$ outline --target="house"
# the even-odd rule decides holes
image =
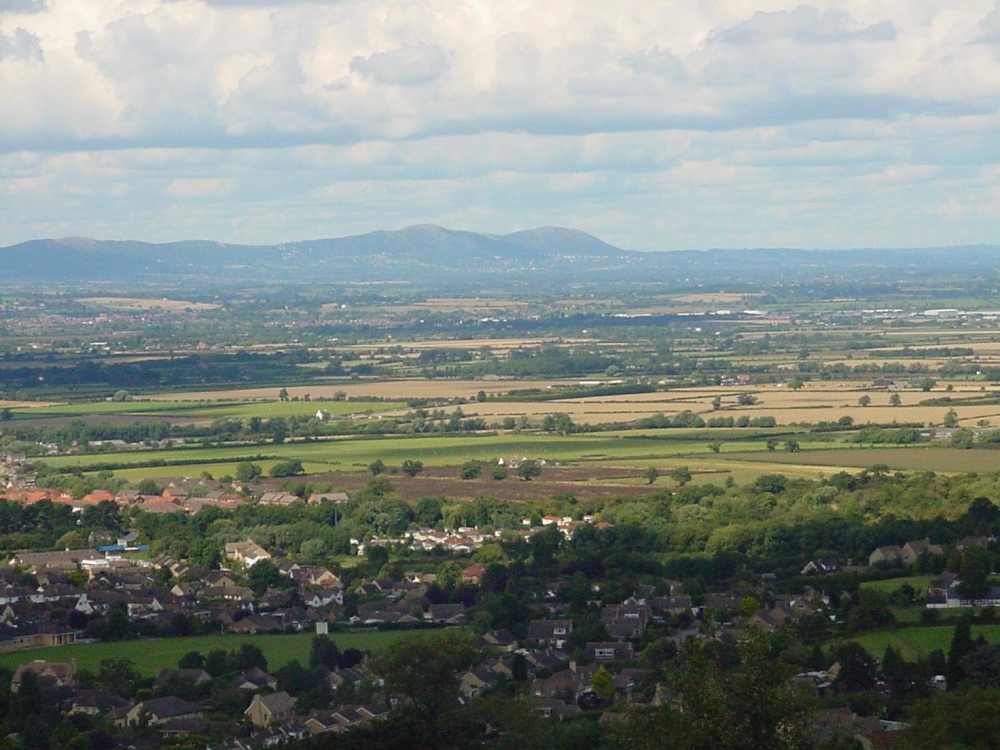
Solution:
[[[274,693],[266,695],[255,694],[250,705],[244,712],[250,722],[259,727],[267,727],[283,720],[292,714],[296,700],[284,691]]]
[[[275,689],[277,685],[277,680],[266,672],[257,667],[251,667],[236,677],[232,682],[233,686],[239,689],[253,690],[257,690],[265,688]]]
[[[572,620],[530,620],[528,631],[528,639],[537,642],[541,645],[553,646],[559,650],[563,647],[568,636],[572,631]]]
[[[841,567],[838,561],[832,558],[823,558],[821,559],[811,560],[801,571],[801,575],[827,575],[841,571]]]
[[[552,698],[567,701],[575,701],[577,695],[581,688],[581,681],[577,674],[570,669],[563,669],[546,678],[538,678],[532,681],[530,689],[530,695],[535,698]]]
[[[972,547],[985,548],[989,545],[991,538],[986,536],[979,536],[973,535],[964,537],[955,543],[955,548],[959,551],[963,551]]]
[[[573,702],[569,702],[555,698],[546,698],[537,697],[532,700],[541,715],[545,718],[556,718],[561,719],[577,715],[581,712],[580,708]]]
[[[869,565],[873,566],[878,565],[889,565],[900,564],[902,561],[902,553],[899,547],[890,545],[876,548],[869,556]]]
[[[102,559],[105,557],[96,549],[76,549],[69,550],[46,552],[32,552],[18,553],[10,559],[8,565],[16,567],[25,566],[29,567],[34,566],[67,570],[76,570],[84,561]]]
[[[462,582],[474,585],[479,585],[481,582],[486,570],[486,566],[482,564],[474,564],[469,566],[462,571]]]
[[[924,539],[909,541],[900,547],[892,546],[880,547],[873,551],[869,557],[869,565],[876,565],[880,564],[887,565],[900,564],[909,566],[917,562],[918,558],[923,555],[943,555],[943,548],[939,545],[931,543],[928,537]]]
[[[82,631],[69,629],[52,622],[43,621],[5,629],[0,634],[0,653],[15,651],[32,648],[47,647],[73,644]]]
[[[63,687],[72,686],[75,680],[76,668],[75,662],[50,662],[43,660],[35,660],[25,664],[18,666],[11,681],[11,692],[18,692],[26,673],[32,673],[39,683],[44,681],[53,683],[58,686]]]
[[[517,649],[518,643],[516,636],[508,630],[504,629],[500,629],[483,634],[480,639],[481,643],[486,647],[505,652],[510,653]]]
[[[934,555],[939,556],[943,555],[943,550],[941,546],[930,542],[928,537],[922,540],[909,541],[900,548],[900,554],[905,565],[910,565],[916,563],[918,558],[922,555]]]
[[[494,686],[500,681],[500,677],[497,673],[485,666],[480,666],[463,672],[459,676],[459,691],[462,696],[466,698],[471,698]]]
[[[454,625],[460,625],[466,623],[465,605],[461,603],[454,604],[432,604],[425,616],[431,622]]]
[[[652,609],[660,613],[679,614],[689,611],[693,607],[693,602],[691,596],[681,595],[671,595],[654,598],[649,600]]]
[[[588,658],[598,662],[609,662],[632,661],[634,658],[634,651],[631,643],[609,642],[589,642],[585,644],[585,652]]]
[[[240,542],[226,543],[225,548],[226,558],[240,563],[249,568],[261,560],[271,559],[271,555],[262,547],[251,540]]]
[[[329,732],[339,731],[341,726],[336,717],[336,711],[329,709],[311,709],[305,721],[305,725],[314,735]]]
[[[159,689],[168,684],[175,681],[179,681],[188,683],[192,685],[198,685],[208,681],[212,678],[209,673],[202,669],[192,668],[158,668],[153,684],[153,689]]]
[[[69,715],[80,714],[91,716],[107,716],[112,710],[130,707],[129,702],[119,696],[99,690],[76,690],[67,701],[69,707],[67,712]]]

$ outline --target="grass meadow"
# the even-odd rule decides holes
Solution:
[[[232,418],[248,419],[252,417],[270,418],[314,415],[320,409],[334,415],[343,416],[358,414],[371,414],[407,408],[403,402],[315,401],[218,401],[205,402],[171,401],[95,402],[76,404],[49,405],[35,408],[17,408],[14,413],[15,418],[52,417],[112,416],[161,417],[203,419]]]
[[[940,650],[947,654],[953,635],[954,627],[949,625],[938,626],[914,627],[861,634],[854,639],[876,657],[881,658],[887,645],[891,645],[902,654],[903,658],[910,661],[920,658],[926,658],[933,650]],[[989,643],[1000,642],[1000,625],[991,625],[987,626],[973,625],[972,630],[973,639],[982,634]]]
[[[0,667],[12,668],[36,659],[52,661],[76,661],[79,668],[97,671],[103,659],[125,658],[133,661],[138,671],[144,675],[153,675],[158,668],[177,666],[178,660],[190,651],[198,651],[204,654],[216,649],[235,650],[245,643],[259,647],[264,654],[271,671],[297,659],[303,666],[308,664],[313,633],[289,635],[223,635],[160,639],[148,639],[109,643],[77,644],[0,654]],[[335,633],[330,636],[340,649],[353,648],[366,651],[377,651],[398,639],[413,635],[414,631],[358,632],[354,633]],[[424,637],[430,637],[427,631],[422,631]]]

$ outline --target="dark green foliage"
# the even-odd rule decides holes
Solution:
[[[461,465],[459,472],[460,478],[464,480],[471,480],[479,477],[482,472],[483,464],[479,461],[467,461]]]
[[[995,750],[1000,747],[1000,711],[995,710],[1000,700],[1000,691],[975,687],[963,692],[951,692],[938,694],[917,704],[914,710],[914,722],[897,747],[901,750],[940,750],[944,748],[986,750]]]
[[[955,626],[948,654],[946,675],[949,688],[956,688],[965,677],[964,660],[974,649],[974,644],[971,633],[971,613],[964,613],[959,619]]]
[[[404,474],[410,477],[414,477],[423,471],[423,463],[418,460],[407,459],[403,461],[401,468]]]
[[[271,466],[268,472],[269,476],[277,478],[300,475],[306,473],[300,460],[288,460],[279,462]],[[240,470],[237,467],[237,472]]]
[[[835,686],[842,691],[852,693],[872,690],[876,682],[878,666],[877,660],[859,644],[855,642],[848,642],[834,649],[833,657],[840,666],[839,672],[835,681]]]
[[[318,635],[313,638],[310,653],[309,664],[310,668],[323,667],[330,670],[335,670],[338,666],[341,655],[339,648],[333,640],[327,636],[323,635]]]
[[[262,471],[260,466],[251,462],[241,462],[237,464],[235,471],[235,478],[241,482],[252,482],[256,481],[262,477]]]
[[[674,700],[638,715],[635,721],[624,727],[626,746],[634,750],[703,750],[758,750],[762,748],[800,748],[806,746],[805,721],[808,704],[806,696],[788,683],[791,670],[769,652],[767,643],[760,637],[743,644],[731,656],[712,655],[703,649],[688,650],[682,655],[680,668],[672,675],[670,683]]]
[[[475,653],[471,637],[462,633],[451,632],[438,637],[411,637],[394,642],[377,654],[373,661],[373,670],[383,677],[389,690],[408,699],[421,714],[433,718],[457,702],[458,692],[457,671],[474,663]]]
[[[290,580],[282,575],[275,564],[270,560],[265,559],[257,562],[247,571],[247,584],[258,596],[262,594],[270,587],[276,587]]]
[[[523,459],[518,465],[515,471],[518,476],[524,481],[528,481],[540,475],[542,470],[540,462],[533,459]]]

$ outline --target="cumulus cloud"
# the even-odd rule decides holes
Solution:
[[[1000,60],[993,40],[1000,39],[1000,11],[992,0],[973,0],[946,8],[924,0],[759,0],[755,3],[622,0],[612,9],[605,0],[205,0],[118,0],[98,5],[62,0],[0,0],[0,102],[0,189],[15,220],[0,228],[0,241],[38,234],[56,195],[65,218],[106,236],[122,216],[135,217],[137,230],[167,236],[182,232],[231,240],[277,240],[369,229],[384,223],[481,221],[463,226],[501,231],[536,224],[577,224],[624,244],[643,248],[784,243],[815,236],[814,244],[872,244],[893,239],[875,208],[920,212],[920,218],[892,230],[938,242],[996,235],[987,211],[971,211],[958,229],[938,207],[972,205],[989,178],[966,165],[999,163]],[[86,154],[90,166],[48,157],[53,154]],[[213,210],[203,212],[195,199],[210,197]]]
[[[5,13],[28,14],[39,13],[47,10],[48,6],[45,0],[0,0],[0,14]]]
[[[982,34],[974,40],[975,42],[990,43],[995,43],[1000,42],[1000,2],[982,19],[980,26]]]
[[[39,38],[35,35],[22,28],[18,28],[8,35],[0,31],[0,60],[7,59],[40,62],[44,61],[44,56]]]
[[[888,42],[896,38],[897,29],[889,19],[867,25],[859,23],[846,10],[834,8],[822,10],[812,6],[800,5],[791,10],[768,11],[757,11],[750,18],[712,34],[712,40],[732,44],[757,45],[782,40],[789,40],[799,44],[830,44],[849,41]]]
[[[440,76],[447,69],[447,58],[441,49],[432,45],[418,44],[384,52],[374,53],[366,57],[358,56],[352,59],[349,66],[352,71],[372,78],[381,83],[400,85],[409,85],[429,82]]]

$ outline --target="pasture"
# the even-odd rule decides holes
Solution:
[[[103,659],[131,659],[140,673],[146,676],[154,675],[158,668],[176,667],[178,660],[190,651],[198,651],[205,655],[213,650],[237,650],[244,644],[251,644],[261,649],[267,660],[269,669],[273,670],[295,660],[307,666],[313,634],[289,635],[221,635],[80,644],[36,649],[0,654],[0,667],[12,668],[36,659],[51,661],[76,661],[79,668],[97,672]],[[337,633],[330,636],[340,649],[353,648],[365,651],[377,651],[389,644],[412,633],[405,631]]]
[[[926,658],[932,651],[939,650],[946,654],[950,646],[954,630],[952,625],[913,627],[864,633],[853,638],[874,656],[881,658],[887,645],[892,645],[908,662],[919,658]],[[1000,642],[1000,625],[972,625],[973,639],[982,634],[989,643]]]
[[[862,589],[878,591],[889,595],[905,585],[909,585],[915,590],[920,598],[923,598],[932,577],[924,575],[922,576],[905,576],[881,580],[861,582],[860,586]]]
[[[903,447],[872,447],[826,448],[797,453],[750,453],[730,454],[726,457],[732,461],[763,462],[780,465],[808,465],[816,467],[834,467],[852,470],[859,470],[881,464],[888,466],[890,470],[909,471],[932,471],[948,473],[963,473],[968,472],[985,473],[1000,470],[1000,451],[987,449],[965,449],[920,445]]]
[[[362,470],[378,458],[391,466],[397,466],[407,459],[420,460],[426,467],[455,466],[470,460],[494,462],[498,459],[527,457],[560,464],[602,464],[638,467],[667,464],[678,465],[699,457],[712,459],[729,458],[729,451],[737,451],[741,457],[756,451],[767,460],[780,454],[765,451],[760,431],[747,430],[744,439],[737,439],[737,430],[718,430],[720,438],[728,437],[717,454],[710,449],[713,431],[699,430],[689,439],[666,439],[648,434],[612,433],[588,433],[564,436],[545,433],[516,432],[470,435],[395,436],[327,439],[307,442],[219,447],[194,447],[165,450],[58,456],[45,459],[48,464],[57,468],[87,468],[109,463],[121,464],[122,469],[136,468],[122,478],[177,476],[196,476],[206,470],[214,474],[232,473],[236,463],[254,454],[268,457],[257,461],[267,471],[272,462],[293,459],[302,460],[309,472],[320,473]],[[803,442],[803,449],[825,446],[823,442]],[[141,467],[149,461],[165,462],[163,466]]]

